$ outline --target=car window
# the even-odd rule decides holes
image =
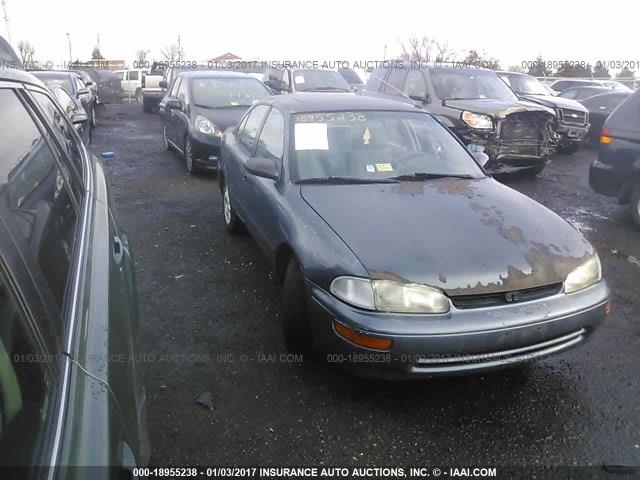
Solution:
[[[128,80],[130,80],[137,81],[139,78],[139,72],[137,71],[132,71],[128,72]]]
[[[400,68],[393,68],[385,83],[383,81],[383,92],[392,95],[400,95],[402,91],[405,78],[407,74],[407,70]]]
[[[60,169],[52,151],[24,106],[12,90],[0,90],[0,123],[11,142],[0,142],[0,194],[3,198],[4,207],[9,213],[5,219],[17,244],[25,248],[25,254],[31,254],[38,264],[52,294],[60,309],[64,307],[64,297],[74,246],[78,215],[69,188],[69,172]]]
[[[564,98],[575,99],[579,93],[579,89],[575,89],[573,88],[565,91],[559,94],[559,96]]]
[[[39,92],[30,92],[38,104],[46,119],[47,124],[51,126],[51,130],[55,136],[63,157],[69,162],[69,167],[74,173],[75,179],[70,183],[78,200],[84,196],[83,177],[84,169],[80,145],[72,132],[73,127],[54,103],[46,94]],[[71,97],[67,97],[72,101]]]
[[[186,99],[187,81],[183,79],[178,87],[177,93],[177,97],[180,101],[182,104],[186,103]]]
[[[284,147],[284,118],[281,112],[275,108],[272,108],[263,126],[257,146],[256,152],[256,156],[264,157],[273,160],[276,166],[280,169],[282,162]]]
[[[182,79],[182,77],[177,77],[174,82],[171,89],[170,96],[173,98],[177,98],[178,90],[180,86]]]
[[[260,126],[269,107],[265,105],[258,105],[249,113],[243,129],[240,134],[239,141],[247,150],[251,155],[255,151],[256,139]]]
[[[270,93],[263,83],[253,78],[198,77],[190,79],[191,95],[191,99],[195,105],[207,108],[224,108],[242,106],[249,107],[255,102],[270,95]]]
[[[0,464],[11,465],[30,465],[36,463],[39,444],[44,433],[44,426],[47,416],[47,409],[51,402],[55,380],[47,365],[55,360],[36,347],[29,329],[26,317],[10,288],[4,272],[0,269]]]
[[[427,93],[427,87],[425,79],[423,73],[419,70],[413,69],[409,71],[405,85],[404,92],[406,96],[420,98],[425,98]]]
[[[640,91],[632,95],[619,95],[611,96],[620,100],[619,106],[617,105],[613,108],[617,108],[609,117],[607,121],[607,126],[611,128],[633,131],[640,134]]]
[[[383,81],[386,74],[387,70],[382,68],[378,68],[373,71],[369,76],[367,83],[367,90],[376,91],[380,91],[383,84]]]
[[[86,86],[82,79],[78,77],[75,78],[76,91],[82,89],[86,88]]]
[[[590,110],[594,111],[598,111],[609,112],[616,108],[628,95],[606,94],[600,94],[588,98],[583,101],[583,104]]]

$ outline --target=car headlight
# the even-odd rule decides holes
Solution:
[[[462,120],[469,126],[476,129],[489,130],[493,129],[493,122],[492,117],[486,115],[474,113],[468,111],[464,111],[461,116]]]
[[[564,287],[565,293],[570,294],[588,287],[596,283],[601,280],[602,276],[601,263],[596,253],[595,255],[573,270],[567,277],[564,283]]]
[[[443,292],[435,288],[420,284],[399,282],[387,280],[372,280],[354,277],[338,277],[332,283],[330,289],[335,296],[352,305],[366,309],[394,313],[421,313],[436,314],[449,312],[450,307],[449,300]]]
[[[194,121],[194,126],[197,131],[204,134],[207,134],[219,137],[222,137],[223,132],[213,123],[203,116],[197,115]]]

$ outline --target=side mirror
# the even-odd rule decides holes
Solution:
[[[92,81],[89,81],[85,82],[85,85],[89,87],[90,86],[94,85],[94,82]]]
[[[181,108],[181,104],[179,100],[174,98],[171,98],[166,100],[165,107],[167,109],[179,109]]]
[[[86,112],[84,111],[76,111],[76,112],[72,114],[71,119],[72,123],[75,125],[81,124],[87,121],[88,120],[88,116]]]
[[[77,91],[77,97],[79,98],[83,96],[88,95],[90,94],[90,90],[87,88],[82,88]]]
[[[477,151],[479,152],[471,152],[472,155],[477,162],[483,167],[488,163],[489,159],[489,157],[486,153]]]
[[[159,87],[163,89],[167,89],[168,87],[167,81],[165,80],[161,80],[159,83]]]
[[[430,95],[427,93],[423,95],[409,95],[409,99],[410,98],[415,101],[420,103],[425,104],[431,103],[431,99]]]
[[[245,166],[246,170],[252,174],[259,177],[271,179],[276,180],[279,176],[279,172],[275,164],[272,160],[262,157],[251,157],[246,161]]]

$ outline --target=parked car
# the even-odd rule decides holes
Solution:
[[[56,99],[63,110],[71,121],[79,135],[85,145],[89,146],[91,139],[91,129],[90,120],[80,101],[76,98],[72,97],[64,88],[57,86],[52,91]]]
[[[612,89],[607,87],[595,86],[587,86],[585,87],[572,87],[565,90],[557,96],[561,97],[576,100],[580,100],[602,93],[608,93],[612,91]]]
[[[115,221],[105,171],[82,142],[54,95],[33,75],[16,70],[0,69],[0,120],[5,141],[0,142],[0,406],[0,465],[23,465],[21,470],[5,470],[9,478],[81,479],[90,471],[92,478],[131,478],[133,467],[146,465],[150,454],[145,418],[145,394],[136,360],[138,331],[134,268],[126,236]]]
[[[94,98],[95,103],[97,104],[98,96],[98,87],[97,82],[93,80],[89,73],[83,70],[72,70],[78,75],[79,75],[82,80],[89,90],[90,90],[91,94]]]
[[[216,169],[220,153],[220,141],[224,131],[237,123],[246,111],[254,102],[272,94],[260,81],[247,74],[232,72],[206,71],[192,71],[179,74],[166,97],[159,103],[159,114],[163,122],[163,136],[166,148],[178,151],[184,157],[188,173],[196,173],[205,168]]]
[[[576,151],[587,135],[590,127],[587,109],[577,101],[556,96],[552,96],[540,81],[529,75],[520,72],[496,72],[507,83],[520,99],[530,101],[554,109],[557,119],[555,130],[557,137],[557,149],[563,153],[572,153]]]
[[[620,204],[629,204],[632,217],[637,225],[640,226],[640,90],[629,96],[613,110],[606,120],[600,134],[598,159],[590,166],[589,185],[596,191],[605,195],[617,197]]]
[[[109,70],[89,69],[87,72],[97,85],[97,96],[96,105],[114,103],[119,103],[124,95],[121,84],[121,80],[113,71]]]
[[[143,77],[150,71],[147,69],[129,69],[127,70],[117,70],[113,72],[121,79],[121,86],[125,97],[131,98],[135,98],[138,103],[143,102],[142,91],[142,87]]]
[[[254,105],[235,128],[225,131],[218,180],[223,199],[223,212],[226,229],[235,234],[243,224],[273,264],[276,276],[283,286],[283,329],[288,346],[298,352],[312,345],[335,356],[336,360],[363,374],[399,377],[477,372],[528,361],[583,343],[605,318],[610,294],[595,250],[575,228],[542,205],[487,176],[481,166],[488,157],[479,151],[472,155],[455,135],[429,114],[408,104],[368,96],[303,93],[266,98]]]
[[[322,91],[331,92],[350,92],[351,88],[340,73],[334,70],[322,69],[303,69],[281,68],[267,68],[263,78],[263,82],[276,93],[288,93]]]
[[[362,90],[365,86],[365,82],[363,80],[356,71],[351,68],[341,68],[337,70],[344,79],[350,86],[352,91],[358,91]]]
[[[160,87],[160,82],[163,80],[166,69],[162,63],[154,62],[148,74],[143,75],[141,89],[142,87],[142,100],[144,113],[152,113],[164,96],[166,91]]]
[[[621,103],[629,97],[630,93],[626,92],[610,91],[609,92],[596,95],[589,97],[580,101],[589,111],[591,126],[588,139],[592,142],[598,142],[599,137],[603,126],[608,117],[617,107]]]
[[[166,94],[168,89],[173,85],[175,80],[180,73],[194,71],[210,71],[212,70],[208,65],[204,64],[197,64],[195,65],[190,65],[189,68],[181,67],[169,66],[165,71],[164,77],[159,83],[160,88],[164,90],[163,99]]]
[[[40,71],[34,71],[30,72],[39,79],[44,82],[47,87],[53,90],[57,87],[60,87],[67,91],[71,96],[80,101],[89,118],[89,122],[93,128],[96,124],[95,105],[96,98],[92,96],[90,91],[78,75],[72,71],[64,71],[42,70]]]
[[[427,66],[419,69],[406,62],[395,66],[377,69],[370,77],[363,94],[393,98],[413,105],[431,113],[453,131],[472,150],[484,151],[491,158],[486,168],[493,174],[524,172],[536,174],[543,170],[549,154],[554,149],[556,116],[554,110],[536,103],[520,100],[494,71],[480,68],[455,68],[447,65]]]
[[[631,92],[631,89],[625,85],[619,82],[610,80],[576,79],[560,79],[551,83],[550,87],[559,94],[570,88],[579,87],[595,86],[602,87],[629,92]]]

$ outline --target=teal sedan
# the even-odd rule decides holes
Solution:
[[[145,394],[135,356],[139,328],[133,262],[127,239],[115,220],[104,170],[83,144],[73,124],[50,91],[32,75],[20,70],[0,68],[0,123],[4,131],[0,145],[0,465],[22,465],[24,478],[87,478],[86,469],[57,467],[109,467],[91,469],[91,478],[123,478],[136,466],[148,463],[149,445],[145,419]]]

